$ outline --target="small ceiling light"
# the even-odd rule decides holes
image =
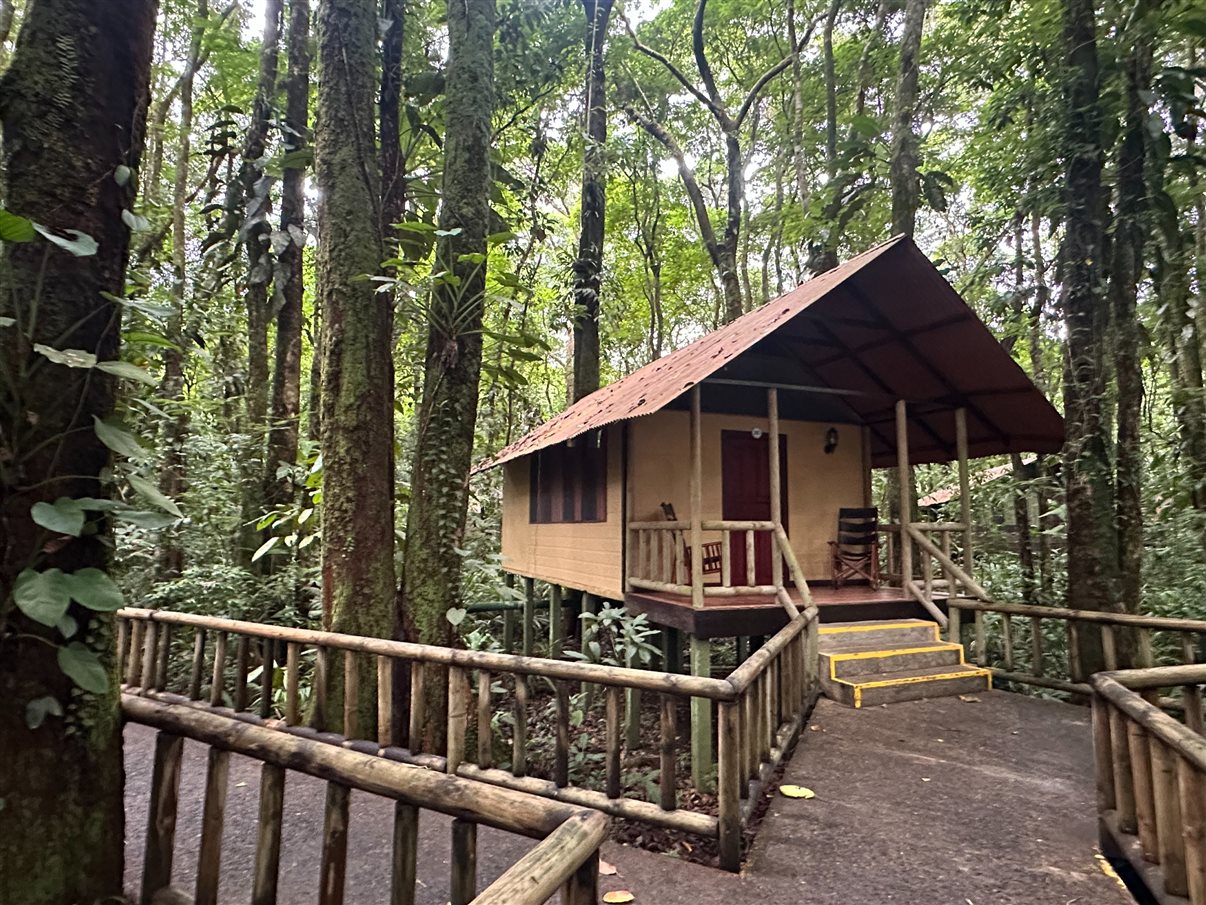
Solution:
[[[839,440],[839,435],[836,428],[830,427],[825,434],[824,453],[828,455],[833,453],[837,448]]]
[[[759,428],[753,428],[751,431],[751,436],[756,440],[762,437],[764,432]]]

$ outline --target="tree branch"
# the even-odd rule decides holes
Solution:
[[[704,244],[714,265],[719,269],[721,265],[719,249],[714,229],[700,188],[680,146],[672,135],[658,123],[640,114],[631,104],[622,107],[630,120],[666,148],[678,165],[679,173],[695,214]]]
[[[641,53],[662,64],[671,75],[693,96],[708,108],[711,113],[719,120],[725,115],[723,110],[718,109],[707,95],[699,91],[675,64],[658,51],[645,45],[640,41],[625,14],[621,9],[620,17],[635,49]]]
[[[792,51],[779,62],[766,71],[755,83],[747,95],[736,117],[734,123],[737,128],[741,127],[744,120],[763,89],[773,79],[789,67],[812,37],[816,26],[815,19],[809,25],[805,33],[800,39]]]

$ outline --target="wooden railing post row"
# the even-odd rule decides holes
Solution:
[[[447,770],[448,774],[454,774],[465,759],[465,746],[471,694],[468,670],[451,664],[448,668],[448,709],[446,717]]]

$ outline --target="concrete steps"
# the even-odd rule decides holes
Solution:
[[[986,691],[991,687],[991,671],[965,664],[962,645],[941,640],[938,624],[924,620],[909,619],[878,622],[834,623],[820,626],[819,647],[822,688],[831,699],[855,708],[913,700]]]

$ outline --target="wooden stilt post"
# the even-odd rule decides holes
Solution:
[[[711,787],[712,755],[712,722],[711,701],[701,697],[691,697],[691,764],[693,785],[700,791],[709,791]],[[690,635],[690,671],[692,675],[709,677],[711,673],[711,641]]]
[[[907,588],[912,580],[912,539],[907,528],[912,519],[910,491],[910,463],[908,443],[907,404],[903,399],[896,402],[896,432],[899,492],[900,534],[901,586]]]
[[[968,444],[966,414],[966,408],[960,407],[955,410],[955,422],[960,494],[960,517],[963,523],[963,570],[974,579],[974,568],[970,484],[968,462]]]
[[[524,582],[525,595],[523,608],[522,625],[522,655],[527,656],[533,655],[534,633],[534,618],[535,594],[534,579],[530,577],[525,577]]]
[[[511,609],[506,609],[503,614],[503,646],[504,652],[509,654],[514,652],[514,633],[515,612]],[[507,572],[504,577],[504,585],[509,591],[515,587],[515,574]],[[508,596],[507,604],[512,604],[513,600]]]
[[[780,452],[779,441],[779,418],[777,389],[772,387],[767,390],[767,399],[769,430],[769,474],[770,510],[771,520],[777,529],[782,528]],[[783,557],[777,549],[776,537],[772,536],[770,540],[772,557],[772,583],[777,588],[783,588]]]
[[[555,659],[559,657],[562,651],[564,636],[563,590],[560,585],[555,584],[550,586],[549,609],[549,657]]]
[[[691,457],[690,486],[691,507],[690,522],[691,572],[690,577],[693,608],[700,609],[704,604],[702,548],[702,462],[701,391],[698,383],[690,390],[690,453]],[[703,790],[710,784],[712,763],[712,725],[711,702],[705,698],[693,697],[691,703],[692,778],[697,789]],[[690,635],[690,673],[697,676],[711,676],[711,641]]]

